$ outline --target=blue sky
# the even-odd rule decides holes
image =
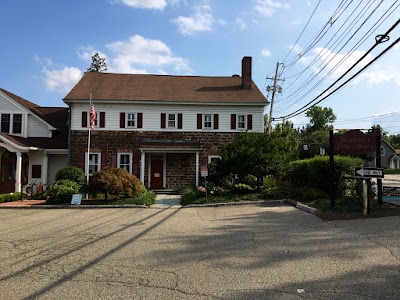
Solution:
[[[265,87],[273,83],[265,77],[273,77],[277,61],[280,65],[283,93],[276,96],[273,117],[279,117],[292,113],[320,94],[369,49],[374,45],[376,35],[385,33],[398,19],[400,9],[396,0],[354,1],[340,0],[101,0],[4,0],[0,2],[0,29],[2,40],[0,51],[0,87],[43,106],[64,106],[62,99],[80,78],[90,65],[91,57],[96,51],[106,58],[108,72],[216,76],[230,76],[241,72],[241,60],[243,56],[253,56],[253,79],[266,96]],[[368,128],[373,124],[380,124],[391,134],[400,134],[400,42],[356,79],[319,105],[332,108],[337,117],[336,128]],[[390,33],[390,41],[381,44],[363,60],[362,65],[370,61],[400,36],[400,25]],[[298,126],[307,123],[307,118],[302,114],[290,119]],[[321,39],[312,44],[325,24],[329,25]],[[352,47],[365,35],[364,42],[351,52]],[[308,79],[314,79],[302,90],[298,91]],[[322,78],[321,83],[313,89],[308,90]],[[334,69],[344,56],[343,64]],[[387,18],[375,26],[382,16]]]

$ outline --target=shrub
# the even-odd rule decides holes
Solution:
[[[239,192],[239,193],[252,191],[253,190],[249,185],[241,183],[237,183],[239,184],[235,184],[232,189],[233,192]]]
[[[328,195],[330,192],[330,175],[329,156],[318,156],[318,157],[290,162],[287,166],[283,174],[282,179],[287,182],[297,187],[311,187],[318,188]],[[362,166],[363,162],[362,159],[358,158],[339,156],[334,156],[335,163],[334,178],[337,190],[336,191],[336,195],[343,195],[346,187],[343,175],[352,175],[355,167]]]
[[[265,188],[261,193],[262,198],[267,199],[281,199],[287,196],[289,192],[287,188],[280,186],[275,186],[273,187]]]
[[[75,166],[69,166],[59,170],[56,174],[55,181],[61,180],[65,179],[73,181],[77,183],[81,186],[82,186],[87,183],[86,182],[86,178],[84,172],[79,168]]]
[[[79,193],[80,189],[80,185],[76,182],[71,180],[66,179],[62,179],[62,180],[55,181],[53,185],[48,192],[48,196],[49,194],[50,198],[48,201],[49,204],[63,203],[68,202],[70,201],[73,194],[75,194]]]
[[[319,189],[315,188],[297,188],[290,194],[291,198],[305,202],[313,201],[323,199],[329,199],[328,195]]]
[[[143,187],[142,183],[136,177],[125,170],[113,167],[107,167],[93,174],[93,175],[89,183],[88,189],[91,194],[102,192],[106,195],[107,200],[107,193],[115,197],[115,198],[134,197],[140,196],[143,191],[142,189]]]
[[[0,197],[0,203],[9,202],[18,200],[22,198],[22,194],[19,192],[15,192],[17,193],[13,193],[1,194]]]

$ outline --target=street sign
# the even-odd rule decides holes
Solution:
[[[365,167],[358,167],[356,168],[355,169],[355,176],[367,177],[376,178],[384,178],[384,170],[383,168]]]
[[[201,173],[201,177],[207,177],[208,175],[208,166],[206,165],[201,165],[200,168]]]

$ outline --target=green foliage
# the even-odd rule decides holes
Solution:
[[[73,181],[77,183],[81,186],[83,186],[86,182],[86,177],[83,171],[79,168],[75,166],[69,166],[59,170],[56,174],[55,181],[61,180],[65,179]]]
[[[329,157],[325,156],[316,156],[316,157],[308,159],[293,161],[288,164],[283,176],[283,180],[297,187],[312,187],[317,188],[328,194],[330,193],[330,186],[329,182],[330,174]],[[358,158],[339,156],[334,156],[335,163],[334,178],[337,189],[336,191],[336,195],[343,195],[346,187],[343,175],[353,175],[355,167],[362,166],[363,162],[362,159]]]
[[[62,180],[55,181],[53,185],[49,190],[47,194],[51,197],[50,198],[47,202],[48,204],[52,204],[65,203],[70,202],[73,194],[78,194],[80,190],[81,186],[76,182],[68,179],[60,179]]]
[[[392,147],[396,148],[400,148],[400,134],[393,134],[395,135],[390,135],[388,138],[389,142],[392,146]]]
[[[372,125],[370,130],[367,132],[375,132],[380,131],[381,137],[381,138],[385,138],[386,140],[389,139],[388,136],[388,132],[384,130],[381,126],[382,125],[377,124],[373,124],[375,125]]]
[[[400,174],[400,169],[385,169],[384,172],[385,176],[387,174]]]
[[[302,137],[302,141],[300,147],[304,146],[302,145],[307,145],[308,149],[309,150],[306,150],[302,149],[301,151],[300,158],[310,158],[320,154],[320,148],[322,148],[326,149],[326,152],[329,148],[329,131],[327,130],[316,130],[318,131],[313,131]]]
[[[279,186],[270,186],[272,187],[265,188],[261,193],[263,199],[282,199],[288,196],[289,191],[287,187]]]
[[[0,203],[9,202],[19,200],[22,198],[22,194],[19,192],[15,192],[17,193],[13,193],[1,194],[0,197]]]
[[[243,193],[245,193],[253,190],[249,185],[241,183],[237,183],[239,184],[235,184],[232,189],[232,192]]]
[[[142,194],[140,196],[136,197],[127,198],[116,200],[105,204],[112,205],[143,205],[150,206],[154,204],[155,202],[156,194],[153,192],[149,192],[146,188],[146,192],[142,190]]]
[[[92,56],[92,60],[91,65],[87,70],[89,72],[102,72],[107,70],[107,66],[105,60],[105,58],[101,57],[98,52],[94,52],[96,53]]]
[[[315,131],[328,130],[329,128],[328,123],[332,123],[336,120],[336,116],[333,112],[332,108],[323,108],[319,106],[313,106],[306,112],[306,116],[310,119],[310,123],[308,124],[307,125],[305,130],[306,134],[308,134]]]
[[[328,195],[324,192],[317,188],[297,188],[291,193],[290,197],[296,200],[301,200],[299,201],[305,202],[314,201],[320,199],[329,199]]]
[[[106,167],[95,173],[93,175],[89,183],[88,189],[90,193],[94,194],[103,192],[101,193],[109,194],[117,198],[136,197],[140,196],[143,191],[143,186],[141,182],[136,177],[125,170],[113,167]]]

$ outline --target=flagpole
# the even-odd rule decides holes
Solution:
[[[88,137],[88,141],[87,158],[87,167],[86,165],[87,173],[87,185],[89,185],[89,164],[90,152],[91,134],[91,120],[90,122],[89,120]],[[90,94],[89,111],[90,112],[91,111],[92,101],[92,94]],[[88,193],[86,193],[86,200],[88,200]],[[91,119],[90,113],[89,112],[89,119],[90,121]]]

